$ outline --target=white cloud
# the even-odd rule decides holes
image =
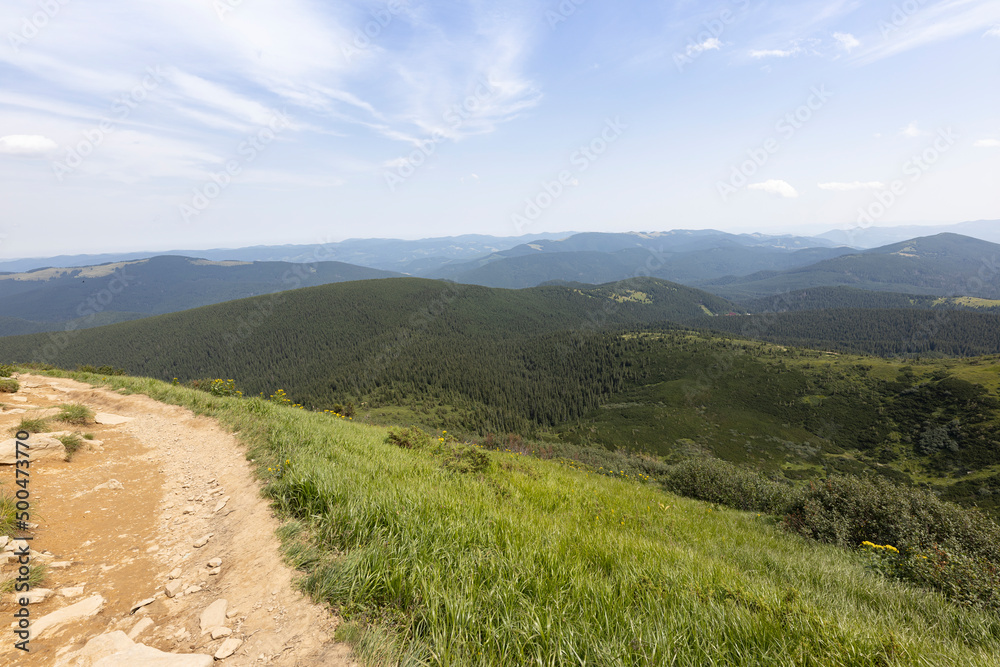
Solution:
[[[914,138],[928,134],[928,133],[919,129],[917,121],[913,121],[900,130],[899,134],[907,137]]]
[[[0,154],[14,155],[28,157],[37,157],[44,156],[59,147],[52,139],[39,135],[9,135],[0,137]]]
[[[844,33],[836,32],[832,34],[841,47],[849,53],[853,50],[861,45],[861,42],[850,33]]]
[[[855,181],[853,182],[835,182],[819,183],[818,186],[820,189],[834,191],[847,191],[869,189],[884,189],[885,185],[881,182],[876,181],[866,182]]]
[[[719,39],[712,37],[700,43],[696,44],[689,44],[686,49],[686,55],[693,56],[708,50],[716,50],[720,49],[722,44]]]
[[[771,179],[766,181],[747,185],[748,189],[762,191],[774,194],[786,198],[795,198],[799,196],[795,188],[785,181],[775,179]]]
[[[984,35],[985,36],[1000,37],[1000,23],[990,28]]]
[[[1000,140],[991,138],[986,139],[980,139],[973,143],[974,147],[987,148],[995,148],[1000,147]]]
[[[793,56],[801,52],[800,48],[796,46],[791,49],[785,50],[778,49],[756,50],[750,50],[750,56],[755,59],[758,59],[770,57],[776,57],[783,58]]]

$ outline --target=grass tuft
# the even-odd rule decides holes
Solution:
[[[76,433],[66,435],[56,438],[64,445],[66,452],[65,461],[70,462],[79,449],[83,446],[84,440]]]
[[[91,423],[94,417],[94,412],[88,406],[81,404],[63,404],[59,406],[61,411],[56,417],[57,420],[76,425],[85,425]]]
[[[17,426],[11,429],[11,432],[15,433],[19,431],[26,431],[29,433],[42,433],[47,431],[49,427],[50,418],[23,418]]]

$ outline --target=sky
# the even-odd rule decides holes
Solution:
[[[329,242],[362,237],[416,238],[474,233],[506,236],[559,231],[643,231],[714,228],[727,231],[812,234],[831,229],[1000,218],[1000,3],[995,0],[636,1],[560,0],[451,1],[177,0],[5,0],[0,6],[0,258],[82,253]]]

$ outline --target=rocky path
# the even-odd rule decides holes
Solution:
[[[275,530],[278,525],[252,476],[240,443],[211,419],[137,395],[123,395],[70,380],[22,374],[20,392],[0,395],[0,439],[8,439],[22,418],[53,414],[60,403],[84,403],[98,414],[98,424],[74,427],[51,421],[51,428],[94,434],[69,463],[56,456],[33,462],[31,469],[32,520],[39,523],[31,543],[33,564],[48,563],[48,573],[30,608],[33,635],[28,655],[14,648],[14,629],[1,628],[0,665],[107,665],[208,665],[221,660],[225,665],[354,665],[349,650],[331,639],[337,619],[292,588],[293,572],[282,562]],[[17,543],[0,539],[0,581],[15,575]],[[0,596],[0,614],[8,620],[19,607],[10,593]],[[0,479],[8,492],[13,490],[14,473],[12,465],[0,465]]]

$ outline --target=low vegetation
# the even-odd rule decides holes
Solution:
[[[59,421],[75,425],[85,425],[93,422],[94,416],[94,412],[85,404],[64,404],[60,405],[60,411],[55,418]]]
[[[0,379],[0,393],[15,393],[20,389],[20,385],[17,379],[7,377]]]
[[[779,515],[732,510],[720,501],[758,483],[749,478],[727,479],[724,473],[677,469],[676,483],[697,474],[716,481],[719,497],[708,504],[662,491],[654,481],[614,479],[572,459],[544,460],[506,451],[513,442],[494,443],[495,451],[439,434],[393,431],[259,399],[226,397],[146,379],[110,377],[102,381],[117,389],[141,393],[212,416],[244,438],[273,505],[288,522],[282,532],[290,560],[303,571],[302,586],[318,599],[330,603],[346,620],[339,631],[369,662],[436,665],[561,664],[653,665],[673,664],[974,665],[993,665],[1000,648],[1000,618],[983,599],[956,601],[885,574],[872,560],[871,547],[847,549],[787,533]],[[958,519],[944,538],[956,545],[977,543]],[[755,502],[774,504],[770,488],[759,483]],[[486,465],[448,466],[455,460],[486,461]],[[670,465],[640,462],[655,473]]]
[[[66,452],[65,459],[68,462],[72,460],[76,453],[81,449],[85,442],[83,438],[77,433],[72,433],[57,438],[64,446]]]
[[[17,426],[11,429],[11,432],[15,433],[21,431],[25,431],[29,433],[43,433],[49,430],[50,418],[27,418],[23,418]]]

